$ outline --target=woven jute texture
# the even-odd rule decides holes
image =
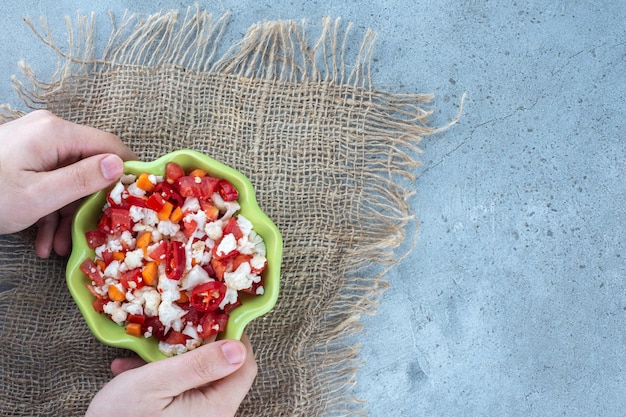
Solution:
[[[399,95],[373,88],[369,72],[375,35],[368,31],[356,43],[349,24],[326,18],[312,31],[304,22],[282,21],[254,24],[240,41],[225,49],[221,40],[227,28],[228,15],[216,17],[195,7],[183,12],[160,13],[141,20],[132,14],[111,19],[112,31],[104,49],[95,47],[95,16],[80,16],[68,21],[68,43],[55,41],[45,23],[30,24],[36,35],[59,55],[59,68],[50,79],[40,80],[25,64],[14,86],[24,102],[24,111],[4,107],[3,121],[14,119],[30,109],[45,108],[62,118],[115,133],[143,160],[151,160],[175,149],[196,149],[243,172],[254,184],[260,206],[283,232],[284,244],[280,297],[274,311],[247,327],[259,365],[259,376],[240,410],[240,416],[294,416],[367,415],[367,406],[350,393],[361,361],[353,336],[360,331],[360,314],[375,312],[379,296],[387,285],[384,274],[398,260],[399,248],[415,230],[415,220],[407,203],[420,138],[435,131],[428,127],[422,104],[431,98],[427,95]],[[82,416],[91,398],[110,377],[109,364],[114,357],[131,353],[100,344],[88,330],[64,283],[65,259],[57,256],[44,261],[35,257],[32,230],[0,238],[0,416]],[[354,52],[348,60],[346,50]]]

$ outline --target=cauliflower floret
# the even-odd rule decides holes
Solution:
[[[240,208],[240,204],[236,201],[232,201],[228,202],[223,200],[219,193],[213,193],[212,198],[213,202],[220,212],[225,212],[222,217],[222,219],[227,220],[231,218]]]
[[[122,309],[121,304],[118,302],[110,301],[103,306],[103,311],[110,316],[113,321],[122,326],[127,318],[128,313]]]
[[[171,328],[177,331],[181,331],[183,322],[182,321],[182,317],[188,312],[180,308],[177,304],[167,301],[162,301],[158,309],[158,315],[161,322],[165,327],[166,331],[167,331]]]
[[[237,302],[238,298],[238,291],[228,287],[227,286],[227,290],[226,290],[224,299],[222,301],[219,306],[220,309],[224,309],[224,307],[228,304],[234,304]]]
[[[140,301],[143,305],[144,312],[146,316],[151,317],[155,317],[158,313],[158,309],[161,299],[161,295],[157,290],[150,286],[146,286],[135,292],[136,299]]]
[[[157,287],[161,294],[161,298],[162,302],[167,302],[172,303],[180,298],[180,292],[178,288],[178,281],[169,279],[164,274],[160,274],[159,279]]]
[[[119,261],[115,260],[110,262],[103,272],[104,277],[111,277],[117,279],[120,277],[121,273],[120,267],[121,265]]]
[[[252,230],[253,225],[252,224],[249,220],[242,215],[240,213],[237,218],[237,224],[239,227],[244,236],[249,235]]]
[[[163,220],[165,221],[161,221],[158,223],[157,230],[162,234],[168,236],[174,236],[180,230],[180,226],[178,223],[174,223],[169,220]]]
[[[143,258],[144,256],[143,249],[140,248],[133,251],[127,252],[124,261],[129,270],[141,267],[143,264]]]
[[[159,222],[158,213],[155,211],[149,208],[144,208],[144,215],[143,224],[147,226],[156,226]]]
[[[129,210],[129,213],[130,217],[135,223],[142,222],[145,216],[145,210],[141,207],[135,206],[131,206]]]
[[[195,197],[187,197],[181,209],[183,213],[192,212],[197,212],[201,210],[201,205],[200,207],[199,200]]]
[[[109,195],[112,201],[117,204],[121,204],[122,194],[125,189],[124,185],[120,182],[118,181],[111,191]]]
[[[135,175],[131,174],[123,174],[120,179],[120,182],[125,185],[129,185],[135,182],[137,178]]]
[[[195,265],[189,272],[180,282],[181,286],[181,290],[189,290],[201,284],[208,282],[213,281],[213,279],[209,277],[208,273],[199,265]]]
[[[188,261],[195,260],[196,264],[205,264],[204,260],[206,244],[204,241],[200,241],[192,242],[191,239],[188,243],[188,248],[187,250],[190,256]]]
[[[187,351],[187,350],[186,346],[181,344],[173,345],[167,343],[163,341],[159,341],[159,350],[168,356],[173,356],[181,354]]]
[[[117,238],[119,239],[109,239],[107,243],[107,249],[113,252],[119,252],[123,250],[121,239]]]
[[[233,272],[224,272],[224,280],[227,286],[235,290],[240,290],[250,288],[253,282],[254,275],[251,275],[251,268],[249,262],[244,262]]]
[[[250,261],[250,263],[251,267],[258,271],[263,269],[266,263],[266,257],[258,254],[255,254]],[[259,281],[254,281],[257,282]]]
[[[143,310],[142,305],[134,302],[130,302],[132,303],[125,303],[122,305],[122,309],[129,314],[137,315],[139,316],[143,315]]]
[[[125,231],[121,234],[120,239],[120,244],[121,242],[123,248],[128,249],[130,249],[135,248],[136,244],[136,239],[135,239],[130,231]]]
[[[224,224],[221,220],[218,220],[213,222],[207,223],[204,229],[205,232],[207,236],[211,239],[215,241],[220,239],[222,237]]]
[[[233,234],[229,234],[224,236],[222,240],[218,246],[217,251],[216,250],[217,255],[222,256],[228,254],[237,249],[237,242],[235,237]]]
[[[146,192],[146,191],[138,187],[136,183],[131,183],[127,188],[129,195],[141,198],[145,196]]]

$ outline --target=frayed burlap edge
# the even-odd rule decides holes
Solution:
[[[420,107],[432,99],[432,95],[414,94],[401,95],[372,89],[371,66],[375,34],[367,30],[352,64],[348,65],[346,54],[352,24],[344,25],[339,19],[324,18],[320,36],[312,43],[305,22],[285,21],[262,22],[251,26],[241,41],[224,52],[218,52],[228,19],[228,12],[218,19],[196,7],[188,9],[182,18],[177,11],[155,14],[142,20],[131,14],[125,14],[118,26],[112,14],[110,39],[101,52],[96,53],[94,16],[79,16],[74,23],[67,17],[68,48],[59,47],[44,19],[39,29],[32,21],[25,20],[40,39],[58,54],[59,68],[49,81],[40,80],[24,62],[18,63],[26,82],[15,77],[13,81],[16,91],[28,109],[45,108],[48,98],[70,78],[120,69],[176,66],[196,71],[284,83],[333,84],[353,87],[372,102],[365,126],[368,136],[366,154],[370,176],[368,183],[372,190],[355,210],[354,222],[367,222],[362,237],[354,236],[356,244],[345,257],[351,261],[345,266],[344,288],[335,295],[315,327],[316,343],[308,350],[309,364],[302,364],[302,375],[306,375],[315,366],[316,386],[305,389],[293,402],[302,405],[316,401],[321,415],[366,415],[366,406],[350,393],[360,364],[359,346],[352,343],[351,338],[361,330],[360,314],[375,314],[379,297],[388,286],[384,274],[400,260],[396,250],[405,242],[411,223],[415,226],[411,234],[416,237],[417,221],[407,202],[412,192],[397,179],[403,177],[410,183],[419,164],[415,157],[421,137],[440,131],[427,125],[427,119],[431,112]],[[0,120],[4,122],[21,116],[24,112],[3,105]],[[414,246],[409,242],[405,256]]]

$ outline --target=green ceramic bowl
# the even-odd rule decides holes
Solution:
[[[228,179],[237,189],[239,193],[240,213],[252,222],[254,230],[264,239],[266,246],[267,267],[263,272],[265,294],[259,296],[240,294],[242,305],[231,312],[226,330],[219,338],[224,339],[240,339],[245,328],[251,321],[269,312],[275,304],[279,293],[280,270],[282,258],[282,238],[276,226],[258,206],[252,184],[243,174],[196,151],[188,150],[179,150],[163,156],[152,162],[129,161],[125,163],[125,172],[137,175],[145,171],[157,175],[164,175],[167,162],[175,162],[185,169],[202,168],[212,176]],[[95,257],[94,251],[88,247],[85,236],[86,231],[95,229],[102,208],[105,203],[107,190],[102,190],[86,198],[75,214],[72,229],[72,252],[67,265],[66,279],[69,290],[94,335],[102,342],[108,345],[132,350],[145,360],[149,362],[167,357],[158,350],[158,341],[154,338],[139,338],[127,335],[124,328],[111,321],[108,317],[95,311],[92,306],[94,298],[86,286],[87,280],[79,267],[86,257]]]

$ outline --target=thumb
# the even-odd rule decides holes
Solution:
[[[200,387],[223,378],[231,374],[241,367],[245,361],[246,355],[246,348],[241,342],[234,340],[224,340],[207,344],[178,356],[151,363],[142,367],[142,377],[152,381],[160,381],[152,387],[161,391],[162,395],[175,396],[194,388]]]
[[[124,167],[121,158],[113,154],[103,154],[92,156],[78,161],[72,164],[52,171],[39,173],[33,189],[36,195],[46,195],[47,199],[38,199],[46,206],[39,209],[45,214],[50,213],[86,196],[107,187],[121,177]]]

